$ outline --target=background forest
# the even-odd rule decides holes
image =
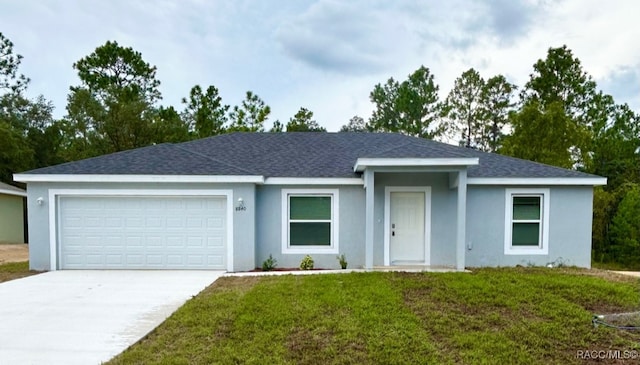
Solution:
[[[608,185],[594,189],[593,263],[640,269],[640,127],[638,114],[626,104],[617,104],[611,96],[603,93],[568,47],[549,48],[547,54],[534,64],[528,81],[523,85],[512,84],[504,75],[482,75],[472,68],[460,74],[448,95],[439,96],[439,89],[429,68],[422,65],[404,80],[389,79],[374,86],[369,96],[375,108],[369,117],[354,116],[342,126],[341,131],[388,131],[441,141],[493,153],[498,153],[607,177]],[[315,119],[311,110],[302,107],[287,121],[269,121],[271,108],[254,92],[247,90],[244,100],[233,106],[224,103],[215,85],[194,85],[178,106],[163,105],[155,67],[144,60],[139,52],[109,41],[72,65],[81,83],[69,87],[65,117],[58,119],[53,118],[53,104],[42,95],[32,100],[24,96],[30,79],[19,71],[22,57],[14,52],[12,42],[0,33],[0,180],[12,184],[12,173],[164,142],[179,142],[237,131],[269,132],[326,131]]]

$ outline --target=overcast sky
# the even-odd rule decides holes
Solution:
[[[368,97],[375,84],[385,82],[390,76],[402,81],[422,64],[432,70],[443,100],[457,76],[473,66],[485,79],[500,73],[519,86],[524,85],[536,60],[546,57],[547,48],[567,45],[581,61],[585,70],[592,75],[604,92],[612,94],[618,103],[627,102],[635,111],[640,111],[640,0],[566,0],[556,1],[476,0],[401,0],[397,1],[335,0],[154,0],[142,1],[120,0],[98,1],[76,0],[0,0],[0,31],[14,43],[14,51],[24,56],[20,71],[31,79],[28,96],[43,95],[55,104],[55,117],[64,117],[69,87],[80,83],[71,65],[110,39],[139,51],[145,60],[158,68],[157,77],[161,82],[162,104],[182,110],[181,100],[195,84],[217,86],[225,104],[239,105],[248,89],[256,93],[272,108],[270,123],[277,119],[285,123],[302,106],[312,110],[316,120],[330,131],[336,131],[355,114],[368,119],[373,107]]]

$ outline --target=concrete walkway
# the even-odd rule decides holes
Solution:
[[[110,359],[147,334],[190,298],[196,295],[224,273],[215,271],[55,271],[41,274],[0,284],[0,364],[99,364]]]
[[[611,272],[623,275],[631,276],[636,277],[640,277],[640,272],[634,271],[611,271]]]

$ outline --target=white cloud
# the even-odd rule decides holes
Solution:
[[[598,0],[564,0],[560,2],[540,0],[463,0],[441,1],[403,0],[395,1],[335,0],[225,1],[185,0],[88,2],[79,0],[44,2],[5,2],[0,16],[1,31],[14,42],[16,51],[24,56],[21,72],[33,79],[28,91],[31,96],[42,94],[56,105],[56,116],[63,116],[69,86],[79,83],[71,65],[110,39],[140,51],[147,62],[157,66],[165,104],[181,109],[180,100],[194,84],[218,86],[225,103],[234,105],[240,102],[247,90],[253,90],[272,107],[273,118],[285,122],[302,106],[312,109],[319,124],[336,131],[356,113],[367,119],[372,109],[368,96],[374,85],[392,77],[402,80],[421,65],[429,67],[440,85],[442,99],[463,70],[474,67],[487,77],[500,73],[521,86],[525,83],[535,61],[546,56],[547,48],[567,44],[603,89],[621,101],[640,100],[638,69],[640,62],[640,29],[635,24],[640,4],[632,0],[614,0],[604,3]]]
[[[640,110],[640,64],[637,64],[631,67],[625,66],[617,69],[604,77],[597,80],[598,84],[605,93],[611,94],[618,103],[627,103],[633,109],[637,111]]]

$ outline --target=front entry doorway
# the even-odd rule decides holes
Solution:
[[[429,233],[429,188],[420,187],[414,188],[388,188],[386,204],[388,208],[388,224],[385,228],[388,255],[386,255],[385,265],[429,265],[429,257],[428,237]]]

